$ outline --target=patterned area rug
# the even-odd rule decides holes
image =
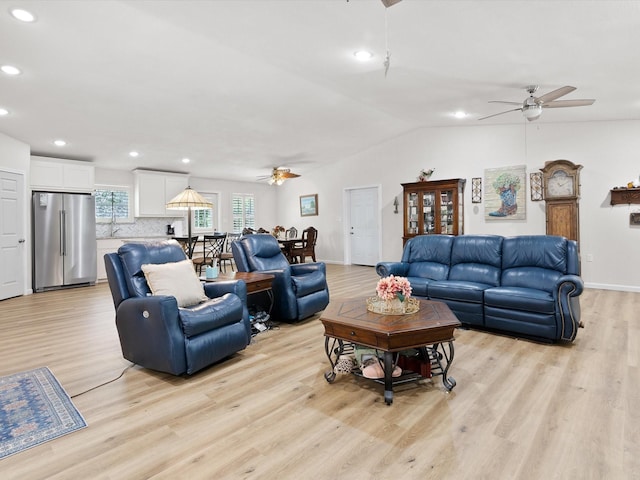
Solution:
[[[0,459],[82,428],[86,427],[86,422],[74,406],[69,397],[48,368],[43,367],[29,371],[0,377]]]

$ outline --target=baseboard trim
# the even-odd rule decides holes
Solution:
[[[609,284],[604,284],[585,282],[585,288],[596,289],[608,290],[623,291],[631,292],[640,293],[640,286],[621,285]]]

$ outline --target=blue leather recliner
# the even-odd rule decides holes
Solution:
[[[533,235],[506,237],[494,235],[426,235],[415,237],[406,242],[401,262],[380,262],[375,269],[381,277],[392,275],[407,277],[416,296],[445,302],[463,324],[495,330],[547,341],[573,341],[581,324],[579,297],[584,288],[580,273],[580,266],[577,243],[559,236]]]
[[[186,260],[185,252],[175,240],[153,243],[127,243],[120,247],[117,253],[109,253],[104,256],[108,280],[116,312],[116,324],[124,358],[143,367],[175,375],[192,374],[245,348],[251,342],[251,330],[247,305],[246,284],[242,281],[225,281],[204,283],[204,291],[209,300],[190,307],[179,307],[174,296],[152,295],[141,268],[143,264],[162,264]]]
[[[232,243],[232,252],[239,272],[256,272],[273,274],[275,276],[272,287],[274,299],[272,315],[276,320],[291,322],[302,320],[326,308],[329,302],[329,291],[326,280],[326,266],[322,262],[299,264],[289,264],[276,239],[271,234],[253,234],[244,236]]]

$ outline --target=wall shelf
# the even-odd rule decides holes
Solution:
[[[624,204],[640,204],[640,188],[617,188],[610,190],[611,198],[610,205]]]

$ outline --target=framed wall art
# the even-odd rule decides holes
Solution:
[[[473,177],[472,180],[472,186],[471,197],[472,203],[482,203],[482,177]]]
[[[531,201],[539,201],[543,200],[543,179],[542,172],[531,172],[530,175],[530,195]]]
[[[485,220],[524,220],[526,216],[525,183],[526,167],[523,165],[518,166],[504,167],[485,170]]]
[[[312,194],[310,195],[304,195],[300,196],[300,216],[314,216],[318,215],[318,194]]]

